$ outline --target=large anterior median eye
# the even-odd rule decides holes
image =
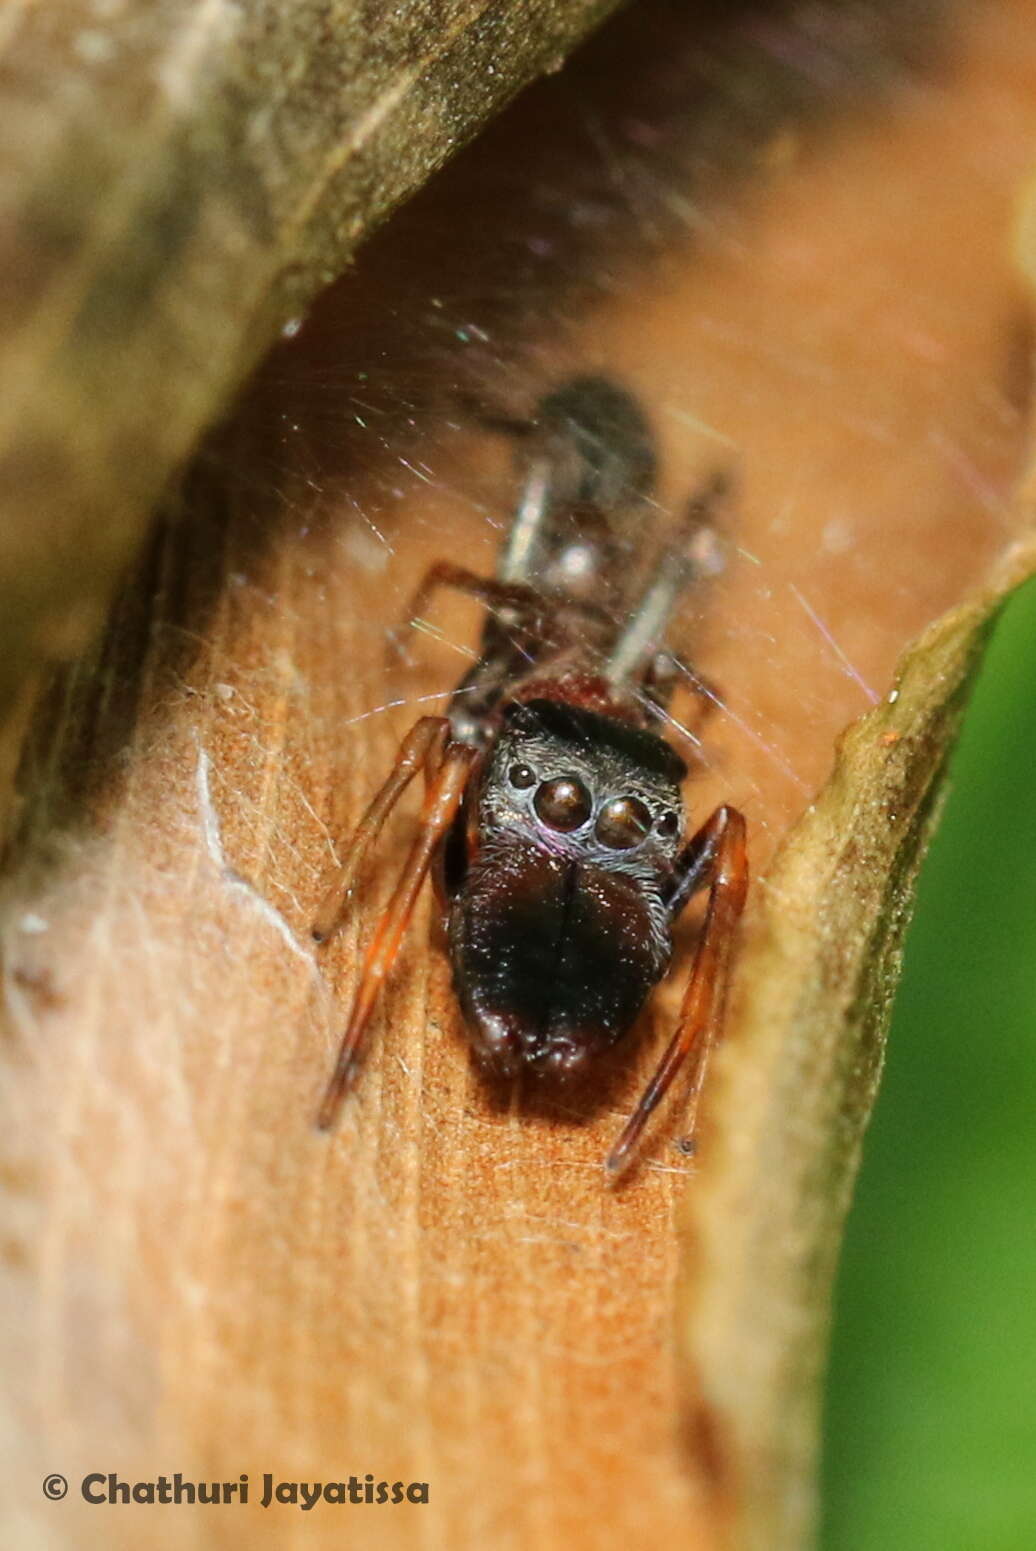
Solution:
[[[559,777],[541,784],[534,799],[534,808],[541,821],[552,829],[567,832],[578,828],[587,822],[592,810],[592,802],[587,788],[576,777]]]
[[[628,849],[639,844],[646,836],[651,828],[652,816],[646,805],[637,798],[627,796],[610,799],[601,809],[595,830],[596,837],[602,844],[614,849]]]

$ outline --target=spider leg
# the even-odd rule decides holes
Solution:
[[[700,1090],[707,1059],[719,1029],[735,929],[744,904],[748,878],[744,819],[736,809],[725,805],[717,809],[688,844],[681,859],[680,877],[670,903],[674,917],[701,887],[709,886],[709,901],[704,928],[674,1035],[638,1104],[604,1163],[610,1183],[616,1181],[627,1165],[646,1124],[689,1058],[695,1058],[694,1100]]]
[[[534,588],[520,581],[504,581],[494,578],[485,578],[465,567],[439,560],[429,567],[412,597],[402,626],[388,634],[388,648],[390,660],[403,656],[401,635],[425,615],[434,596],[442,588],[450,588],[473,597],[496,615],[509,611],[535,624],[540,620],[544,609],[544,599]]]
[[[696,706],[689,729],[694,736],[722,702],[717,688],[714,683],[697,672],[683,656],[667,649],[660,649],[651,658],[641,676],[641,687],[644,697],[655,710],[664,715],[678,689],[686,690],[694,699]]]
[[[557,605],[525,581],[482,577],[464,567],[441,561],[430,566],[412,599],[406,617],[406,624],[411,626],[425,614],[434,595],[440,588],[447,587],[471,596],[481,603],[506,632],[513,629],[518,636],[542,637],[553,617],[557,615]],[[598,602],[564,599],[563,610],[597,624],[608,624],[610,615]],[[399,630],[389,633],[389,658],[402,656]]]
[[[318,1113],[317,1125],[328,1130],[333,1124],[354,1067],[359,1044],[381,990],[397,956],[419,892],[438,845],[450,827],[462,799],[478,750],[464,744],[452,743],[445,747],[437,770],[428,783],[418,831],[394,891],[381,916],[363,962],[359,984],[333,1072]]]
[[[506,581],[495,578],[485,578],[467,568],[445,561],[437,561],[429,567],[414,597],[411,610],[412,615],[422,613],[433,595],[441,587],[449,587],[472,596],[489,609],[513,608],[541,613],[544,600],[534,587],[520,581]]]
[[[553,463],[549,457],[542,455],[532,458],[526,470],[525,479],[506,543],[498,562],[498,575],[504,583],[527,584],[535,574],[543,546],[544,529],[550,510],[554,472]]]
[[[607,676],[617,683],[641,678],[664,637],[667,625],[683,594],[693,584],[718,574],[725,564],[714,516],[731,488],[727,473],[716,473],[695,495],[688,504],[679,536],[659,554],[638,604],[612,647],[607,664]]]
[[[380,833],[386,819],[416,774],[423,768],[428,782],[432,771],[441,764],[449,733],[449,720],[439,717],[421,717],[401,742],[392,770],[364,814],[351,840],[347,856],[337,875],[325,893],[312,928],[312,935],[319,944],[325,942],[341,924],[359,867]]]

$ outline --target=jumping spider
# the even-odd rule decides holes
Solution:
[[[688,765],[659,731],[677,678],[686,668],[663,644],[670,617],[688,585],[718,567],[718,545],[709,519],[727,484],[715,477],[690,503],[682,521],[653,558],[644,556],[656,460],[650,430],[633,395],[604,378],[581,376],[542,399],[529,421],[506,423],[519,440],[523,478],[514,518],[492,580],[445,562],[431,567],[410,613],[419,617],[436,588],[453,587],[477,599],[487,610],[478,659],[454,693],[444,717],[420,717],[403,740],[391,772],[365,813],[312,931],[325,942],[342,919],[359,866],[406,787],[420,771],[426,788],[419,831],[368,948],[350,1017],[319,1115],[320,1126],[331,1127],[356,1064],[361,1037],[401,944],[423,881],[432,866],[447,918],[454,983],[476,1056],[487,1069],[508,1078],[527,1071],[563,1079],[581,1070],[626,1033],[671,960],[673,923],[694,895],[709,890],[705,921],[675,1032],[647,1088],[605,1161],[610,1180],[622,1173],[652,1112],[690,1059],[698,1075],[718,1031],[732,943],[748,885],[744,821],[738,810],[723,804],[687,839],[681,791]]]

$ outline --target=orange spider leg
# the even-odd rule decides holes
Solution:
[[[401,743],[392,770],[364,814],[351,840],[347,857],[325,894],[312,927],[312,935],[319,944],[325,942],[342,922],[359,867],[380,833],[389,814],[418,771],[424,768],[427,787],[432,771],[439,766],[448,740],[449,724],[445,717],[422,717],[415,723]]]
[[[334,1122],[353,1069],[359,1044],[376,1002],[396,958],[422,884],[428,871],[437,846],[446,834],[462,799],[478,750],[468,745],[455,743],[446,745],[438,769],[428,783],[419,829],[392,896],[380,918],[373,939],[366,953],[350,1018],[340,1046],[337,1062],[318,1113],[317,1125],[328,1130]]]
[[[605,1161],[608,1180],[614,1184],[628,1164],[646,1124],[690,1056],[697,1060],[693,1098],[697,1097],[709,1053],[719,1030],[735,929],[744,904],[748,879],[744,819],[738,811],[725,805],[718,808],[697,833],[685,851],[690,888],[682,895],[681,904],[706,883],[710,891],[705,925],[675,1033],[641,1099]]]

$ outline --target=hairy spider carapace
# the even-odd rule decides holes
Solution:
[[[688,766],[660,733],[674,685],[689,670],[663,644],[671,613],[688,584],[718,568],[720,548],[709,519],[726,481],[714,478],[651,553],[655,459],[650,431],[633,396],[608,380],[584,376],[542,399],[528,422],[501,423],[519,439],[522,482],[516,513],[493,580],[445,562],[430,569],[410,616],[419,617],[435,588],[454,587],[478,599],[487,610],[478,660],[456,689],[444,717],[421,717],[404,738],[391,772],[359,824],[341,871],[328,892],[312,931],[323,942],[341,921],[361,863],[408,784],[422,772],[425,792],[419,830],[366,954],[352,1011],[319,1115],[320,1126],[331,1126],[355,1065],[362,1035],[397,954],[425,876],[433,865],[447,923],[454,984],[478,1059],[494,1073],[570,1076],[622,1038],[671,961],[673,922],[696,893],[708,889],[707,915],[675,1032],[650,1083],[605,1162],[612,1180],[622,1173],[649,1117],[681,1069],[692,1062],[696,1089],[720,1022],[731,944],[747,887],[744,819],[723,805],[687,840],[681,792]]]

